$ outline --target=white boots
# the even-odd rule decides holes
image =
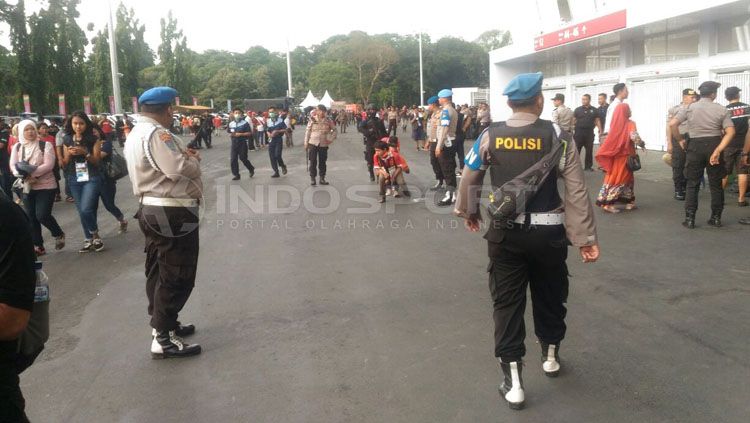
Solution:
[[[500,394],[507,402],[511,409],[519,410],[523,408],[525,404],[525,396],[522,379],[522,362],[518,361],[506,363],[499,361],[504,375],[504,379],[502,384],[499,389]]]
[[[504,362],[498,358],[504,376],[503,381],[499,389],[500,395],[508,404],[511,409],[518,410],[523,409],[525,404],[525,395],[522,376],[523,361]],[[558,377],[561,367],[559,356],[559,344],[547,344],[542,342],[542,369],[545,375],[549,377]]]

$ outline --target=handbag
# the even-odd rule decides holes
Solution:
[[[627,168],[632,172],[638,171],[642,168],[641,161],[639,156],[637,153],[632,155],[628,156],[626,164]]]
[[[123,177],[128,175],[127,162],[117,151],[113,146],[112,153],[106,159],[102,161],[102,173],[108,178],[115,181],[120,179]]]

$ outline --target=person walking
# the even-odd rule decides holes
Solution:
[[[679,111],[677,115],[670,121],[670,125],[673,137],[677,138],[679,145],[687,152],[685,173],[687,180],[685,207],[686,218],[683,222],[683,226],[689,229],[695,229],[695,221],[698,205],[698,193],[701,177],[707,172],[711,198],[711,216],[707,223],[711,226],[722,227],[721,218],[724,206],[724,191],[722,187],[722,180],[726,174],[726,169],[722,153],[732,141],[735,135],[735,129],[728,109],[715,102],[717,91],[721,84],[713,81],[705,81],[699,86],[700,100]],[[679,124],[688,121],[689,144],[680,133]]]
[[[56,192],[57,185],[53,171],[56,162],[54,142],[40,140],[38,132],[33,121],[29,120],[19,122],[19,141],[11,151],[10,167],[13,171],[14,176],[23,180],[24,188],[22,192],[22,200],[31,224],[31,232],[36,256],[42,256],[46,254],[41,228],[42,224],[47,228],[55,239],[55,249],[60,251],[65,245],[65,234],[52,213]]]
[[[330,184],[325,179],[327,167],[326,165],[329,147],[336,138],[336,123],[327,118],[327,111],[325,105],[319,105],[313,110],[313,115],[307,125],[305,136],[304,145],[305,150],[308,155],[310,177],[312,187],[317,184],[316,178],[319,173],[320,179],[320,185],[326,185]]]
[[[248,158],[248,147],[252,134],[252,128],[248,122],[244,119],[242,110],[236,107],[233,112],[233,120],[228,125],[227,130],[230,135],[231,140],[230,157],[230,168],[233,175],[232,180],[240,180],[239,160],[240,160],[249,172],[251,179],[254,175],[254,167]]]
[[[606,115],[603,124],[602,134],[600,134],[600,145],[604,144],[610,131],[612,117],[614,112],[619,105],[623,104],[629,95],[629,91],[625,83],[618,83],[613,86],[614,95],[606,109]]]
[[[182,325],[178,319],[181,312],[194,288],[199,254],[199,208],[203,187],[201,178],[200,155],[196,150],[185,148],[182,141],[168,130],[172,121],[172,103],[178,92],[170,87],[155,87],[144,92],[139,99],[141,116],[128,138],[124,152],[134,193],[140,204],[136,215],[145,238],[145,265],[146,289],[152,336],[150,351],[153,359],[187,357],[202,353],[200,344],[188,344],[183,338],[195,332],[195,325]]]
[[[585,93],[582,97],[582,105],[575,109],[573,115],[574,139],[579,156],[584,147],[586,150],[584,165],[584,170],[589,171],[593,171],[593,147],[595,135],[593,130],[597,127],[599,134],[603,130],[598,116],[597,109],[591,106],[591,96]]]
[[[116,205],[115,200],[117,189],[117,181],[109,177],[103,172],[100,193],[101,201],[105,208],[118,222],[118,232],[121,234],[127,232],[128,222],[120,208]],[[101,149],[101,155],[102,163],[112,160],[112,156],[115,148],[113,142],[105,140],[102,144]]]
[[[495,354],[503,373],[500,395],[512,409],[522,409],[526,403],[522,374],[523,358],[526,352],[524,315],[527,299],[527,289],[530,288],[535,333],[541,345],[542,372],[549,377],[556,377],[561,371],[560,346],[566,334],[565,318],[569,284],[566,262],[569,243],[578,248],[584,262],[596,262],[600,255],[593,208],[588,196],[582,167],[575,149],[566,147],[571,137],[549,121],[539,119],[545,105],[541,89],[543,74],[517,74],[504,90],[513,113],[507,121],[492,124],[474,144],[467,156],[454,213],[464,219],[466,228],[473,233],[480,230],[481,213],[479,209],[484,175],[490,172],[493,197],[488,230],[484,237],[487,241],[489,254],[489,285],[493,303]],[[529,188],[527,195],[516,196],[517,190],[508,188],[517,183]],[[558,191],[557,179],[562,179],[565,189],[564,201]]]
[[[272,106],[268,110],[268,119],[266,125],[267,138],[270,139],[268,145],[270,162],[274,173],[271,177],[276,178],[280,177],[279,172],[279,167],[285,176],[288,171],[282,157],[283,149],[284,145],[283,140],[288,128],[283,118],[278,113],[276,108]]]
[[[596,204],[608,213],[619,213],[621,210],[615,206],[625,202],[625,210],[636,210],[633,171],[628,165],[628,159],[635,154],[635,146],[638,145],[645,149],[645,145],[638,135],[635,123],[630,119],[631,115],[629,104],[622,103],[613,114],[607,143],[600,147],[596,155],[597,161],[605,173],[604,180],[598,195]]]
[[[683,95],[681,103],[669,109],[667,120],[667,153],[671,154],[672,158],[672,176],[674,187],[674,199],[680,201],[685,201],[687,179],[685,177],[686,151],[678,144],[678,139],[673,136],[671,131],[670,122],[680,111],[696,101],[695,99],[696,93],[693,89],[688,88],[683,90],[682,95]],[[688,142],[689,138],[687,122],[684,122],[678,126],[680,136]]]
[[[79,215],[84,234],[84,245],[78,252],[83,253],[104,250],[104,245],[98,233],[97,213],[102,181],[102,177],[99,168],[102,141],[94,131],[94,125],[83,111],[75,111],[65,125],[65,136],[63,142],[63,168],[68,176],[66,182],[70,187]]]

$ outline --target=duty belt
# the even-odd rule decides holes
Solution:
[[[176,207],[183,207],[187,208],[192,207],[198,207],[200,203],[198,199],[184,198],[161,198],[157,197],[143,196],[140,203],[146,206]]]
[[[529,224],[534,225],[546,226],[563,225],[564,223],[565,213],[532,213],[528,215],[530,219]],[[520,214],[514,221],[514,223],[521,224],[525,224],[526,222],[527,214]]]

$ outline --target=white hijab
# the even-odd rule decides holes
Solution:
[[[18,139],[20,145],[24,146],[23,150],[25,157],[19,157],[20,160],[27,160],[34,155],[36,151],[39,147],[39,136],[35,141],[31,141],[25,138],[24,130],[30,125],[36,129],[36,123],[29,119],[21,121],[18,125]]]

